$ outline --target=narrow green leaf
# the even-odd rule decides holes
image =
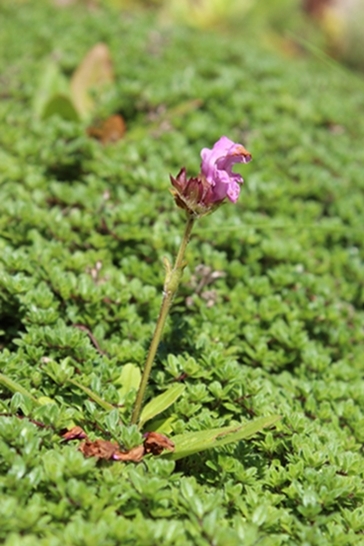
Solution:
[[[0,383],[13,393],[19,393],[31,399],[34,403],[39,404],[38,400],[34,397],[33,398],[32,394],[19,384],[14,381],[8,377],[1,373],[0,374]]]
[[[173,424],[176,420],[174,416],[170,416],[170,417],[164,419],[160,419],[149,422],[147,426],[143,428],[145,432],[158,432],[160,433],[169,435],[173,430]]]
[[[105,401],[99,396],[90,389],[73,379],[68,379],[68,382],[72,384],[84,392],[95,402],[104,409],[108,411],[113,410],[115,409],[113,405]]]
[[[163,393],[155,398],[147,404],[142,411],[139,423],[139,428],[142,428],[145,423],[157,415],[158,415],[164,411],[174,403],[185,390],[185,386],[181,384],[175,384]]]
[[[222,446],[231,443],[236,442],[251,436],[264,428],[272,425],[282,418],[276,415],[257,419],[254,421],[235,426],[231,426],[220,428],[195,432],[191,432],[176,436],[171,438],[175,445],[175,451],[172,453],[167,453],[162,456],[177,460],[205,450]]]
[[[140,369],[136,365],[131,363],[126,363],[123,367],[121,374],[117,382],[122,386],[118,389],[119,395],[123,398],[132,390],[137,390],[140,384],[141,378],[141,374]]]

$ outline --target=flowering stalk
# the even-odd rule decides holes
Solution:
[[[131,425],[138,422],[146,389],[152,366],[171,305],[180,283],[185,265],[184,256],[195,220],[214,211],[227,199],[233,203],[237,201],[240,191],[239,184],[243,183],[242,177],[232,171],[232,166],[236,163],[248,163],[251,159],[251,154],[241,145],[235,143],[223,136],[215,144],[212,149],[204,148],[201,152],[201,171],[197,177],[187,178],[186,169],[182,168],[176,178],[170,177],[173,188],[171,190],[177,206],[185,210],[187,214],[187,221],[179,250],[173,268],[169,262],[165,260],[166,274],[164,286],[162,303],[155,330],[148,353],[131,419]]]
[[[131,420],[131,424],[136,424],[139,418],[144,397],[148,381],[152,366],[169,312],[173,299],[177,291],[183,272],[185,265],[184,258],[187,245],[189,241],[195,219],[194,215],[190,215],[187,220],[183,236],[174,266],[171,269],[171,264],[165,259],[166,275],[163,292],[163,298],[153,337],[150,346],[144,368]]]

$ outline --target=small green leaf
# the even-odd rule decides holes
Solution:
[[[146,405],[142,411],[139,423],[139,428],[142,428],[145,423],[157,415],[163,412],[175,402],[183,392],[185,390],[185,386],[181,384],[176,384],[170,388],[160,395],[156,397]]]
[[[141,373],[139,368],[135,365],[131,363],[126,363],[123,367],[120,377],[116,382],[122,386],[118,389],[119,395],[123,398],[132,390],[137,390],[140,384],[141,378]]]
[[[245,423],[237,426],[232,426],[202,431],[185,433],[171,438],[175,445],[175,452],[162,455],[172,459],[177,460],[205,450],[222,446],[231,443],[239,441],[252,435],[260,431],[264,428],[272,425],[282,418],[277,415],[256,419],[254,422]]]

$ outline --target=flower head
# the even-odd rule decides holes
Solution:
[[[197,177],[187,178],[186,169],[182,168],[176,177],[169,176],[173,187],[172,191],[177,205],[181,208],[185,209],[189,214],[194,214],[200,216],[210,213],[214,210],[227,198],[232,202],[236,202],[240,192],[240,188],[239,184],[243,183],[242,177],[238,174],[233,172],[232,168],[235,163],[248,163],[251,159],[251,155],[242,145],[238,144],[223,136],[215,144],[212,149],[204,148],[201,152],[201,172]]]
[[[240,192],[240,184],[244,183],[242,177],[238,174],[232,172],[232,166],[236,163],[247,163],[251,160],[252,156],[241,144],[237,144],[223,135],[215,144],[212,149],[204,148],[201,152],[202,163],[201,164],[201,172],[212,187],[213,201],[217,202],[223,200],[227,197],[231,202],[236,202]]]

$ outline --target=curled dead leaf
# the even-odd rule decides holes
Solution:
[[[174,443],[164,435],[156,432],[147,432],[144,436],[144,440],[143,444],[122,452],[118,443],[106,440],[98,439],[93,441],[89,439],[81,427],[75,426],[61,436],[66,441],[77,439],[85,439],[78,448],[85,457],[95,457],[99,459],[129,462],[139,462],[143,459],[144,455],[151,454],[156,456],[161,454],[164,449],[174,452]]]
[[[156,432],[148,432],[143,436],[145,437],[144,444],[145,452],[146,454],[151,453],[154,455],[160,455],[164,449],[166,449],[173,452],[175,447],[173,442],[168,438],[164,435]]]
[[[111,116],[104,121],[96,124],[92,126],[87,129],[87,133],[89,136],[98,140],[103,144],[107,144],[111,143],[116,142],[121,139],[126,131],[126,125],[124,119],[120,115],[116,114]]]
[[[76,439],[80,440],[83,439],[87,438],[87,435],[83,429],[79,426],[74,426],[69,430],[65,433],[61,435],[64,441],[68,441]]]
[[[120,451],[120,446],[115,442],[103,440],[98,440],[92,441],[87,439],[78,447],[85,457],[95,457],[100,459],[130,462],[138,462],[143,458],[145,450],[143,445],[138,446],[128,451]]]
[[[119,447],[116,442],[112,442],[105,440],[98,440],[92,441],[87,439],[79,445],[79,449],[85,457],[95,457],[100,459],[104,459],[108,460],[113,458],[113,455],[119,451]]]
[[[113,454],[112,460],[128,462],[126,461],[135,462],[139,462],[143,457],[145,452],[144,445],[140,445],[140,446],[135,447],[128,451],[127,452],[123,452],[119,451]]]

